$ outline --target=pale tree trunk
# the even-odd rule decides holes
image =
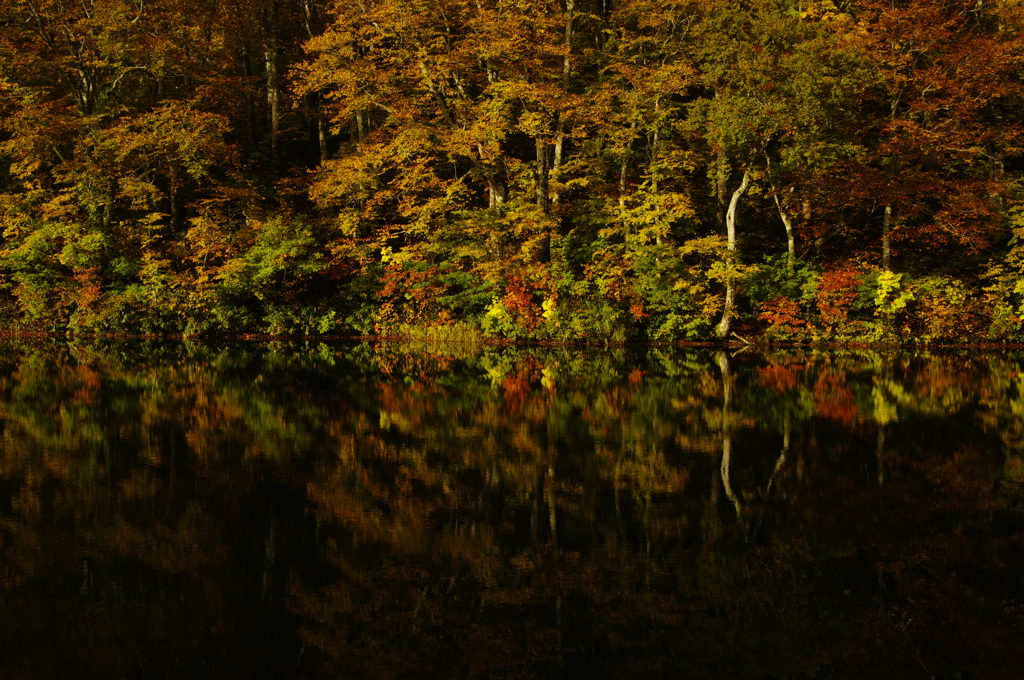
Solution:
[[[786,232],[787,240],[787,270],[791,272],[794,270],[796,257],[795,252],[795,241],[792,220],[782,203],[779,197],[778,191],[773,184],[773,197]]]
[[[786,233],[787,239],[787,271],[792,272],[795,266],[795,243],[792,220],[780,197],[780,192],[775,182],[771,180],[770,185],[772,192],[772,196],[775,203]],[[766,168],[771,169],[771,158],[766,148],[763,150],[766,163]],[[793,194],[793,188],[790,188],[790,194]]]
[[[717,329],[718,336],[723,338],[728,336],[731,327],[735,297],[735,278],[733,270],[736,258],[736,235],[737,213],[740,199],[749,187],[750,179],[749,173],[745,171],[740,185],[732,194],[725,218],[727,242],[726,265],[726,293],[722,317]]]

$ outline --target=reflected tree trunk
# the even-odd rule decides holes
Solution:
[[[540,522],[544,490],[544,480],[545,472],[543,468],[538,467],[535,476],[531,511],[530,530],[531,542],[535,543],[539,540]]]
[[[769,496],[772,487],[778,475],[786,462],[790,447],[791,433],[791,429],[789,415],[784,416],[783,435],[783,440],[782,449],[774,467],[773,471],[766,486],[765,497]]]
[[[727,497],[734,507],[740,524],[742,525],[742,505],[738,497],[735,493],[731,485],[730,475],[732,444],[732,438],[731,433],[727,430],[723,436],[721,468],[722,484]]]
[[[557,663],[560,677],[564,666],[563,643],[563,622],[561,576],[557,524],[557,508],[555,500],[555,469],[553,461],[553,452],[549,450],[549,458],[550,462],[547,469],[548,486],[547,495],[550,541],[552,550],[555,618],[556,628],[556,643]]]
[[[885,425],[879,422],[877,435],[876,448],[877,479],[880,486],[884,485],[885,479],[884,461],[885,449]]]
[[[262,592],[263,598],[269,602],[272,601],[274,582],[274,572],[276,561],[277,546],[276,545],[276,514],[271,506],[266,536],[264,543],[264,560],[262,578]]]
[[[620,537],[624,536],[624,529],[621,508],[621,503],[619,487],[621,476],[621,458],[618,458],[615,463],[613,482],[613,493],[617,530]]]
[[[722,430],[723,430],[722,453],[720,468],[723,490],[734,507],[741,527],[743,523],[742,505],[731,484],[730,474],[731,470],[732,440],[732,417],[733,399],[731,375],[728,355],[724,351],[718,353],[718,362],[722,377],[723,391]]]

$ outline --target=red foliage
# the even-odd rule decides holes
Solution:
[[[392,301],[395,306],[401,306],[402,310],[401,320],[408,322],[436,320],[438,313],[436,300],[446,292],[447,287],[439,280],[437,267],[430,267],[424,270],[407,269],[401,264],[394,263],[386,267],[382,280],[383,286],[378,295],[385,300]]]
[[[759,320],[767,324],[769,333],[790,337],[803,335],[808,329],[808,322],[801,317],[801,311],[799,303],[786,296],[781,296],[765,303],[758,315]]]
[[[857,301],[858,295],[857,289],[861,281],[861,274],[854,266],[848,266],[841,269],[830,270],[823,273],[817,292],[817,305],[822,325],[827,330],[839,330],[847,323],[853,303]]]

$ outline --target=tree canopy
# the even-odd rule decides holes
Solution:
[[[90,0],[80,3],[14,0],[0,11],[0,319],[10,329],[75,332],[391,334],[438,327],[449,333],[552,340],[696,340],[739,333],[781,340],[1018,340],[1024,337],[1022,146],[1024,23],[1021,0],[752,0],[746,3],[633,0],[534,0],[330,1]]]

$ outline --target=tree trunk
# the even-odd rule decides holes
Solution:
[[[891,238],[892,216],[892,205],[886,205],[884,211],[882,235],[882,267],[884,271],[891,271]]]
[[[484,173],[488,187],[488,194],[489,210],[499,212],[508,200],[508,187],[503,176],[503,164],[498,160],[499,169],[485,169]],[[495,230],[488,239],[488,252],[492,259],[499,262],[505,260],[505,241],[504,234]],[[483,156],[483,150],[479,148],[479,154]]]
[[[536,206],[543,216],[549,214],[549,172],[548,149],[549,145],[542,138],[538,137],[535,141],[536,156],[535,167]]]
[[[168,188],[169,210],[169,226],[172,233],[177,233],[184,227],[184,218],[182,213],[180,180],[179,169],[177,163],[171,163],[169,167],[169,184]]]
[[[280,108],[279,63],[279,50],[274,42],[270,42],[264,46],[264,54],[266,70],[266,91],[268,111],[268,119],[270,131],[271,155],[274,166],[277,167],[280,161],[279,154]]]
[[[628,184],[627,184],[633,140],[633,134],[635,136],[636,122],[635,120],[630,123],[631,134],[624,149],[619,172],[619,194],[618,201],[623,230],[626,226],[626,201]]]
[[[740,199],[750,185],[750,175],[745,171],[740,185],[732,194],[725,218],[727,241],[726,266],[726,294],[722,317],[718,326],[717,332],[719,337],[723,338],[728,336],[731,327],[735,295],[735,278],[733,272],[736,255],[736,234],[737,212]]]
[[[319,105],[319,99],[318,97],[317,116],[317,128],[318,144],[320,152],[320,159],[322,163],[330,160],[329,137],[329,131],[326,122],[323,118]]]
[[[570,58],[572,46],[574,30],[573,24],[575,13],[575,0],[566,0],[565,7],[565,16],[566,20],[565,29],[565,45],[566,49],[563,61],[563,72],[562,77],[564,86],[568,84],[571,73],[571,62]]]
[[[365,114],[361,109],[355,112],[354,116],[356,125],[355,127],[356,139],[357,144],[362,144],[365,138],[366,129]]]
[[[319,156],[321,163],[325,162],[330,159],[328,144],[329,138],[328,129],[321,110],[321,97],[319,93],[315,94],[311,93],[308,96],[310,116],[315,120],[316,136],[315,142],[319,150]],[[307,36],[310,40],[318,34],[316,24],[316,14],[313,0],[303,0],[303,16]]]
[[[728,193],[728,183],[729,175],[728,162],[724,145],[718,150],[716,166],[717,170],[716,175],[716,191],[717,221],[719,228],[723,232],[727,230],[726,217],[728,205],[727,199]]]
[[[489,196],[489,208],[493,209],[501,207],[507,202],[508,196],[508,188],[500,168],[485,170],[485,175],[488,186]]]
[[[549,178],[549,184],[555,184],[553,189],[549,186],[551,205],[558,205],[561,199],[558,183],[560,180],[560,174],[564,156],[565,125],[563,117],[559,116],[557,128],[557,134],[553,145]]]
[[[778,191],[775,186],[772,186],[773,192],[773,197],[786,232],[787,238],[787,269],[790,273],[794,270],[796,257],[795,252],[795,242],[792,221],[789,215],[783,205],[779,197]]]
[[[534,486],[530,519],[530,535],[532,543],[537,543],[539,540],[541,513],[544,497],[544,489],[545,469],[539,466],[535,470]]]
[[[550,261],[551,242],[550,225],[547,218],[550,212],[549,177],[549,144],[544,140],[538,137],[535,141],[536,153],[535,178],[536,190],[536,206],[542,217],[544,233],[538,246],[535,257],[537,262],[546,263]]]
[[[257,149],[257,112],[255,87],[251,84],[254,74],[253,56],[248,46],[243,49],[242,57],[243,63],[243,70],[245,77],[245,104],[247,135],[250,154]]]

